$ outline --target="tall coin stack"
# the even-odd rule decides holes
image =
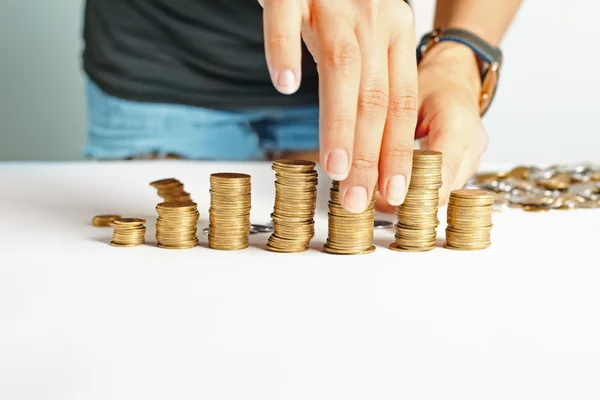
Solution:
[[[314,235],[314,218],[316,205],[318,176],[314,162],[297,160],[278,160],[273,163],[272,169],[276,172],[276,180],[275,184],[276,192],[274,208],[271,215],[274,232],[268,240],[267,249],[276,252],[288,253],[293,252],[299,252],[307,250],[310,242]]]
[[[351,213],[345,210],[340,204],[339,191],[339,182],[334,180],[330,193],[328,220],[328,238],[324,247],[324,252],[335,254],[343,254],[350,255],[371,253],[376,250],[373,243],[374,219],[374,210],[377,188],[375,188],[371,201],[366,210],[360,213]]]
[[[442,184],[442,156],[440,152],[424,150],[415,150],[413,154],[413,161],[411,179],[404,203],[397,209],[398,222],[395,226],[395,242],[390,245],[390,249],[398,251],[412,251],[416,252],[432,250],[436,247],[436,229],[440,223],[437,216],[439,204],[439,190]]]
[[[117,247],[133,247],[141,245],[145,242],[145,237],[146,229],[144,225],[146,221],[144,219],[134,218],[119,218],[110,222],[109,224],[114,230],[110,245]]]
[[[450,249],[463,250],[481,250],[490,246],[491,242],[492,216],[492,211],[495,198],[495,193],[486,190],[463,189],[453,191],[450,196],[447,212],[447,217],[446,240],[445,247]]]
[[[173,249],[188,249],[193,248],[198,244],[197,233],[197,224],[199,217],[199,213],[197,209],[197,204],[192,202],[163,202],[156,206],[158,217],[156,225],[156,239],[160,248]]]
[[[247,248],[249,244],[251,199],[251,177],[245,174],[233,173],[215,173],[210,176],[210,189],[211,205],[209,211],[209,248],[220,250],[239,250]]]
[[[184,190],[184,184],[178,180],[174,178],[168,178],[149,183],[150,185],[156,188],[159,196],[166,202],[187,202],[191,201],[191,197],[189,193]]]

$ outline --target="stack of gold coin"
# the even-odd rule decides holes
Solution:
[[[345,210],[340,204],[339,191],[339,182],[334,180],[330,193],[328,220],[328,238],[324,247],[324,252],[335,254],[343,254],[350,255],[372,253],[375,249],[373,242],[374,220],[374,210],[377,188],[375,188],[371,201],[366,210],[360,213],[352,213]]]
[[[273,233],[268,240],[267,249],[272,251],[285,253],[292,252],[299,252],[307,250],[310,242],[314,235],[314,217],[316,205],[318,176],[314,162],[297,160],[276,160],[271,168],[276,172],[276,180],[275,184],[276,194],[274,208],[271,217],[273,221]]]
[[[209,247],[218,250],[239,250],[247,248],[249,244],[251,199],[251,177],[245,174],[231,173],[215,173],[210,176],[210,191],[211,203],[209,211]]]
[[[486,190],[464,189],[453,191],[450,196],[447,212],[447,217],[446,240],[445,247],[458,250],[480,250],[489,247],[491,243],[492,215],[492,210],[495,199],[495,193]]]
[[[197,233],[197,224],[199,217],[199,213],[197,209],[197,204],[193,202],[163,202],[156,206],[158,217],[156,225],[156,239],[160,248],[173,249],[186,249],[193,248],[198,244]]]
[[[119,215],[98,215],[93,217],[92,221],[92,225],[96,227],[109,227],[111,222],[112,222],[116,219],[121,218],[121,216]]]
[[[108,224],[114,229],[111,245],[117,247],[133,247],[141,245],[145,242],[145,237],[146,229],[144,225],[146,221],[144,219],[136,218],[117,218]]]
[[[189,193],[184,190],[184,185],[178,180],[174,178],[168,178],[149,183],[150,185],[156,188],[160,197],[166,202],[187,202],[191,201],[191,197]]]
[[[414,252],[433,250],[436,246],[436,229],[440,223],[437,216],[439,204],[439,190],[442,184],[441,168],[442,164],[442,156],[440,152],[424,150],[415,150],[413,154],[413,161],[411,179],[404,203],[397,209],[398,222],[395,227],[395,242],[390,245],[390,249],[400,251],[416,251]]]

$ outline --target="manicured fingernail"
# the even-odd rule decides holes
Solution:
[[[347,176],[349,171],[349,156],[347,152],[341,149],[337,149],[330,152],[327,159],[326,166],[326,171],[329,176],[334,180],[340,181],[345,180]]]
[[[390,205],[397,206],[401,205],[404,202],[406,194],[406,178],[402,175],[396,175],[391,177],[388,181],[386,189],[387,191],[387,200]]]
[[[289,70],[285,70],[280,72],[277,79],[277,87],[280,92],[284,94],[292,94],[296,91],[297,87],[296,77],[293,71]]]
[[[345,208],[349,211],[353,213],[358,213],[362,212],[366,209],[367,205],[367,191],[364,187],[356,186],[349,189],[346,194],[344,200],[345,204]]]

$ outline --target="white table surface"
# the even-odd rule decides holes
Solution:
[[[252,248],[234,253],[209,250],[202,234],[200,247],[186,251],[163,250],[153,246],[156,194],[149,181],[172,176],[181,179],[199,205],[202,229],[207,223],[209,172],[232,171],[252,173],[252,223],[268,223],[274,196],[273,175],[269,164],[221,164],[175,162],[153,162],[56,164],[0,164],[0,399],[129,399],[244,399],[370,399],[478,399],[600,399],[600,209],[536,214],[513,210],[494,215],[493,246],[481,252],[457,252],[441,248],[425,253],[396,253],[386,248],[393,239],[393,230],[376,231],[377,251],[365,256],[331,256],[319,251],[325,238],[328,179],[321,178],[316,236],[311,251],[299,254],[276,254],[263,250],[268,235],[252,235]],[[112,229],[91,227],[91,217],[105,212],[148,218],[148,245],[126,250],[109,246]],[[440,225],[439,236],[442,240],[444,223]]]

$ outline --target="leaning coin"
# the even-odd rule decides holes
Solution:
[[[93,217],[92,221],[92,225],[96,227],[109,227],[111,222],[112,222],[117,219],[121,218],[121,216],[119,215],[98,215]]]

